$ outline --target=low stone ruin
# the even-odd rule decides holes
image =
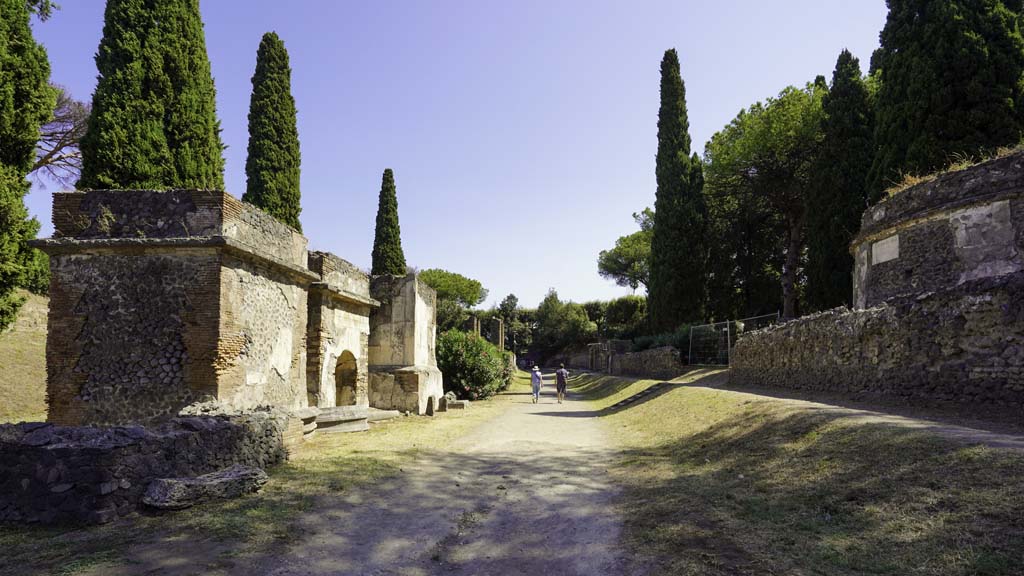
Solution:
[[[59,522],[104,523],[137,510],[149,482],[158,478],[191,477],[218,471],[236,464],[262,468],[281,462],[288,456],[284,447],[289,428],[289,417],[280,411],[258,410],[231,416],[195,416],[176,418],[154,426],[128,425],[102,428],[89,426],[62,426],[45,423],[0,424],[0,521],[52,523]]]

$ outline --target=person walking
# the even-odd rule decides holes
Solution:
[[[534,365],[532,370],[531,379],[533,398],[533,403],[538,403],[539,401],[540,390],[543,385],[543,376],[538,366]]]
[[[566,392],[567,380],[569,373],[566,369],[564,363],[562,363],[556,373],[556,387],[558,403],[562,404]]]

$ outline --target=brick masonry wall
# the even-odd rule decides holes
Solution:
[[[951,290],[893,302],[873,308],[852,311],[842,308],[791,321],[741,336],[733,352],[730,380],[743,385],[826,391],[855,396],[870,396],[903,400],[914,404],[955,403],[982,407],[1024,408],[1024,274],[971,281]]]
[[[283,461],[287,456],[284,441],[289,429],[289,418],[277,413],[257,412],[227,417],[182,417],[156,427],[127,426],[110,428],[68,427],[37,423],[0,426],[0,521],[43,523],[103,523],[136,511],[149,481],[158,478],[197,476],[237,464],[263,468]]]

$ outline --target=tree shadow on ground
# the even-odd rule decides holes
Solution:
[[[1024,559],[1024,457],[1016,453],[958,446],[926,433],[883,424],[849,426],[830,414],[797,412],[775,417],[755,402],[744,413],[723,420],[698,433],[652,447],[626,450],[618,476],[628,486],[625,504],[627,537],[636,546],[647,546],[659,559],[655,574],[862,574],[1017,575]]]

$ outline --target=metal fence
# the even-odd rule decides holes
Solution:
[[[738,338],[742,333],[766,327],[779,321],[779,313],[697,326],[691,327],[688,356],[690,365],[731,365],[731,351]]]

